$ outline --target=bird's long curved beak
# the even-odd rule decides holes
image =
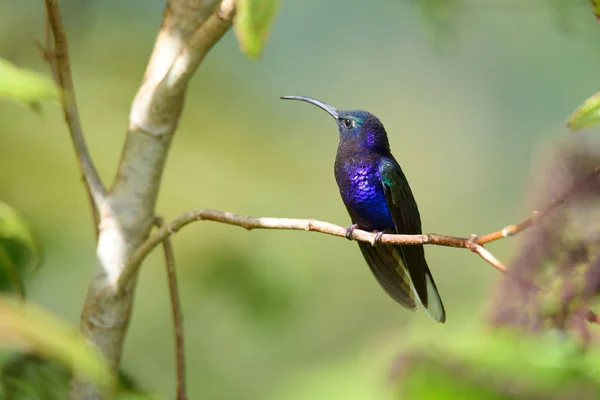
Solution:
[[[307,97],[301,96],[297,96],[294,95],[290,96],[282,96],[281,99],[292,100],[297,100],[306,102],[314,105],[324,110],[329,114],[335,119],[338,120],[338,111],[333,107],[327,104],[315,99]]]

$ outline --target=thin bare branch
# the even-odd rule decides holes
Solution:
[[[322,233],[345,238],[347,228],[337,225],[312,219],[298,219],[243,216],[231,213],[207,209],[197,209],[183,214],[166,224],[146,240],[131,257],[128,264],[121,277],[118,286],[121,290],[129,279],[135,275],[143,259],[159,244],[166,238],[172,235],[185,226],[196,221],[213,221],[241,227],[249,230],[256,229],[302,230]],[[383,234],[379,242],[381,244],[426,245],[435,245],[460,248],[467,248],[478,254],[486,261],[498,269],[507,269],[489,251],[485,250],[476,237],[456,237],[434,234],[409,235],[397,234]],[[376,234],[358,229],[352,232],[351,239],[370,243],[374,246]]]
[[[57,85],[61,85],[60,84],[54,53],[54,44],[52,28],[50,22],[47,10],[47,8],[44,14],[45,36],[45,44],[43,44],[38,40],[34,40],[35,44],[41,52],[44,58],[49,65],[54,81]]]
[[[103,185],[92,161],[84,138],[75,96],[74,87],[72,80],[68,49],[67,37],[62,22],[57,0],[45,0],[47,16],[54,40],[54,50],[46,49],[52,53],[53,59],[51,63],[53,74],[58,80],[58,84],[62,88],[61,92],[63,111],[79,163],[80,170],[86,187],[93,202],[94,212],[102,206],[106,196],[106,190]]]
[[[490,252],[482,246],[477,244],[472,244],[469,248],[472,252],[476,253],[487,262],[496,269],[501,272],[506,273],[509,269]]]
[[[174,330],[176,349],[176,354],[177,400],[187,400],[186,387],[186,380],[184,344],[183,319],[176,273],[175,259],[171,239],[168,237],[162,242],[169,287],[170,298],[174,325]],[[164,221],[160,218],[156,218],[156,225],[160,228],[164,226]]]
[[[56,52],[54,42],[54,37],[48,11],[47,9],[44,15],[45,25],[45,44],[43,44],[39,41],[35,40],[35,44],[41,52],[44,58],[48,63],[55,83],[59,86],[61,86],[61,82],[57,66],[56,57]],[[91,189],[87,183],[83,170],[80,168],[81,177],[84,183],[92,217],[94,231],[96,239],[98,239],[100,219],[99,212],[93,197]],[[68,108],[64,102],[65,97],[63,97],[63,109]]]
[[[598,175],[600,174],[600,167],[595,169],[582,179],[577,182],[568,190],[559,197],[554,200],[540,212],[536,212],[529,218],[517,224],[509,225],[498,231],[485,235],[481,236],[477,239],[477,243],[484,244],[504,238],[513,236],[533,226],[537,221],[546,216],[553,210],[564,203],[567,199],[567,198],[586,186],[591,180],[598,179]]]

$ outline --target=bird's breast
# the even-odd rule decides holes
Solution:
[[[387,204],[382,184],[378,167],[375,163],[354,161],[336,165],[335,173],[341,196],[354,222],[358,223],[361,228],[371,230],[379,230],[392,229],[394,226]]]

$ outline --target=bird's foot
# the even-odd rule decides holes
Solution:
[[[345,235],[346,239],[351,240],[352,240],[352,234],[354,230],[358,228],[358,224],[353,224],[347,228],[346,231]]]
[[[383,236],[384,232],[377,232],[375,237],[374,240],[374,246],[382,244],[381,243],[381,237]]]

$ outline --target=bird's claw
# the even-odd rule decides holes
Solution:
[[[346,239],[351,240],[352,240],[352,234],[355,229],[358,228],[358,224],[353,224],[347,228],[346,231],[345,235]]]
[[[381,237],[383,236],[384,232],[377,232],[374,239],[374,246],[376,245],[380,245],[381,243]]]

